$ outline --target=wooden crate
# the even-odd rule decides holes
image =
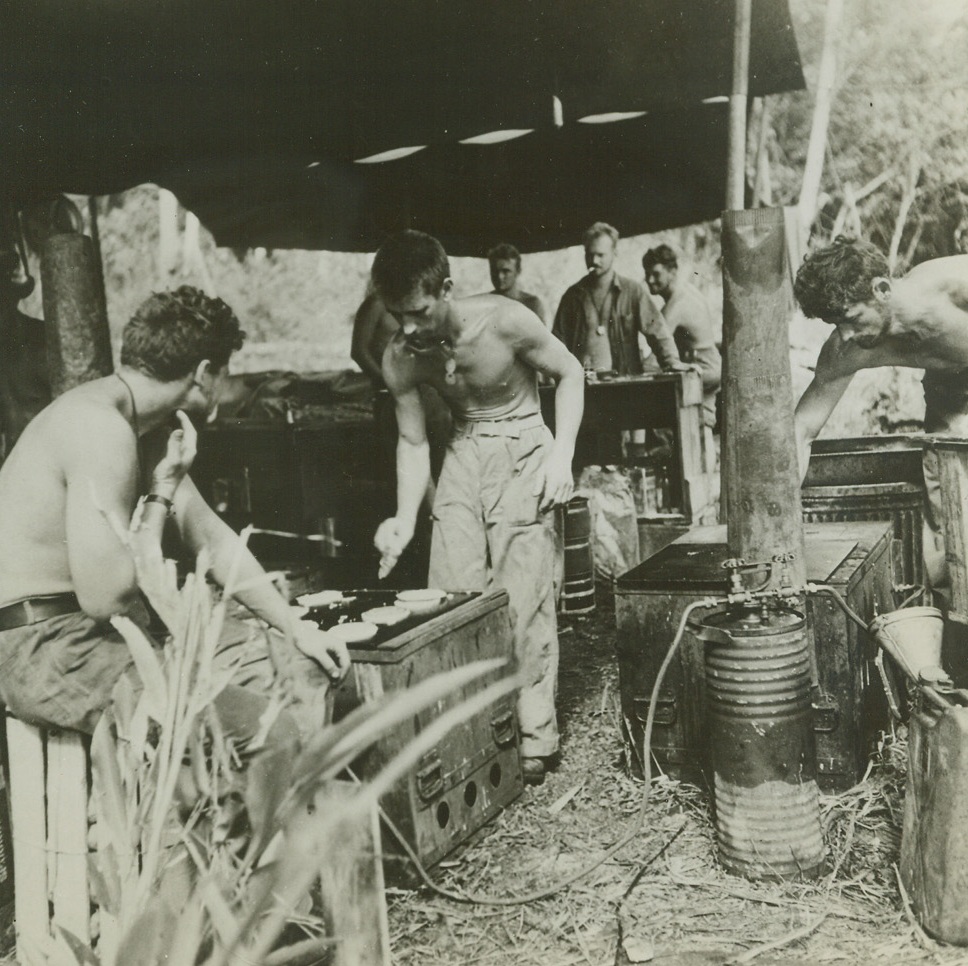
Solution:
[[[720,563],[728,557],[724,527],[696,528],[623,576],[617,582],[615,592],[618,655],[626,755],[633,772],[641,773],[641,745],[652,688],[686,605],[705,597],[721,595],[726,588]],[[880,686],[872,669],[875,645],[828,597],[808,598],[808,613],[816,647],[818,682],[814,704],[819,786],[826,790],[841,790],[855,783],[864,774],[870,737],[886,717]],[[891,530],[885,522],[816,523],[805,528],[808,580],[832,584],[865,619],[894,608],[891,568]],[[687,631],[660,693],[651,747],[660,768],[676,778],[701,784],[706,746],[704,653],[702,643]]]
[[[621,377],[601,382],[591,382],[586,385],[584,415],[576,443],[574,466],[577,472],[585,465],[624,462],[616,453],[616,441],[619,430],[666,430],[671,440],[669,462],[669,503],[677,512],[677,521],[690,525],[699,521],[709,502],[711,492],[706,470],[701,377],[691,370],[683,372],[665,372]],[[540,391],[542,412],[548,426],[554,431],[555,387],[542,387]],[[667,514],[657,523],[669,522]]]
[[[514,694],[503,697],[453,730],[433,751],[427,754],[409,776],[387,794],[382,802],[383,810],[425,866],[431,867],[512,802],[523,790]],[[514,659],[507,595],[503,590],[476,596],[372,648],[352,648],[353,667],[338,706],[374,700],[438,673],[479,660],[497,658]],[[459,701],[510,672],[507,667],[473,683],[419,715],[374,746],[356,765],[360,779],[372,777],[429,723]],[[392,833],[384,833],[384,848],[389,873],[396,878],[409,876],[409,863]]]
[[[926,447],[937,455],[941,488],[942,510],[946,560],[949,569],[951,582],[951,600],[948,618],[963,625],[968,625],[968,512],[968,441],[937,436],[928,438]]]
[[[67,954],[68,950],[60,931],[65,930],[87,945],[91,942],[92,904],[88,880],[88,816],[89,764],[87,739],[77,733],[41,729],[6,715],[6,734],[9,751],[11,813],[14,841],[14,873],[17,956],[20,964],[45,964],[51,956]],[[112,923],[101,917],[98,950],[102,963],[114,963],[118,937]]]
[[[882,483],[813,486],[805,487],[801,490],[803,518],[806,523],[869,520],[891,521],[894,529],[895,574],[899,582],[912,585],[923,584],[923,565],[922,542],[924,485],[905,482],[881,482]]]

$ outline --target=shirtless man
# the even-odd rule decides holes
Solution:
[[[508,243],[501,243],[490,250],[487,255],[489,263],[490,275],[495,294],[502,295],[520,302],[536,314],[541,321],[547,325],[547,319],[544,305],[537,296],[522,289],[519,280],[521,269],[521,256],[516,247]]]
[[[375,293],[367,295],[359,307],[354,319],[351,346],[351,357],[377,388],[383,388],[382,359],[386,347],[398,329],[398,325]]]
[[[687,279],[679,276],[678,256],[670,246],[663,244],[647,250],[642,259],[646,282],[652,295],[661,297],[664,301],[662,312],[668,327],[672,332],[682,362],[696,365],[702,377],[705,428],[711,429],[716,423],[716,395],[720,387],[722,372],[722,359],[716,344],[712,314],[702,293]]]
[[[137,586],[134,561],[108,520],[126,525],[142,495],[140,520],[130,535],[138,556],[160,557],[162,533],[169,516],[189,552],[209,551],[212,577],[223,586],[240,551],[238,538],[204,501],[187,474],[195,454],[196,432],[187,414],[204,417],[213,411],[231,352],[243,343],[238,321],[226,303],[185,285],[175,292],[149,296],[124,330],[119,371],[69,390],[46,407],[27,427],[0,472],[0,697],[13,713],[27,721],[91,733],[121,674],[136,674],[127,646],[108,618],[124,614],[145,628],[147,614]],[[255,582],[235,596],[286,638],[272,656],[278,673],[296,679],[316,667],[293,646],[311,654],[335,681],[349,669],[347,651],[306,622],[295,621],[287,601],[275,590],[252,555],[242,550],[236,580]],[[242,740],[253,735],[266,699],[231,685],[216,704],[224,726]]]
[[[553,580],[555,544],[552,508],[569,500],[573,490],[571,463],[583,409],[584,375],[580,364],[525,306],[491,293],[454,300],[447,256],[437,239],[409,230],[388,240],[376,255],[371,274],[378,293],[401,327],[384,354],[383,377],[395,400],[399,434],[397,454],[397,514],[380,525],[375,540],[385,577],[411,538],[429,472],[425,418],[418,387],[430,383],[452,408],[455,423],[435,499],[429,584],[447,590],[481,590],[500,586],[508,591],[515,649],[523,682],[517,703],[526,781],[542,782],[548,759],[559,745],[555,713],[558,648]],[[556,439],[541,419],[537,382],[539,372],[556,380]]]
[[[901,366],[924,369],[925,432],[968,437],[968,254],[922,262],[902,278],[891,278],[886,258],[872,244],[840,236],[828,247],[807,256],[796,277],[795,294],[804,313],[837,326],[820,351],[814,378],[796,406],[795,425],[801,480],[807,471],[810,447],[857,371],[882,366]],[[925,502],[924,555],[926,576],[931,587],[945,596],[948,581],[945,566],[938,470],[930,454],[924,454]]]

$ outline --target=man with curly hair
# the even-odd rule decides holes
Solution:
[[[836,327],[821,349],[813,379],[796,406],[795,423],[801,478],[806,474],[810,447],[858,370],[883,366],[900,366],[924,369],[925,432],[968,437],[968,254],[923,261],[902,278],[892,278],[886,258],[874,245],[840,236],[830,245],[807,256],[798,273],[793,291],[805,315],[822,319]],[[931,454],[924,455],[925,499],[924,555],[926,576],[932,588],[945,597],[947,588],[938,471]]]
[[[194,557],[205,547],[215,581],[223,586],[235,566],[239,601],[278,632],[273,657],[277,671],[287,676],[304,675],[317,664],[301,653],[308,650],[335,681],[349,668],[346,651],[339,643],[320,638],[315,626],[294,620],[292,610],[230,528],[206,504],[188,475],[196,450],[196,431],[189,416],[205,418],[213,413],[231,352],[241,346],[244,335],[229,305],[186,285],[174,292],[152,294],[124,329],[119,368],[114,374],[84,383],[59,396],[29,423],[0,471],[0,698],[15,715],[29,722],[91,733],[122,674],[136,675],[130,652],[109,618],[123,614],[145,629],[148,615],[137,584],[134,560],[111,521],[124,525],[135,516],[129,541],[138,557],[159,559],[163,532],[168,523]],[[266,698],[230,685],[215,704],[225,730],[242,742],[255,735]],[[287,715],[272,740],[294,741]]]

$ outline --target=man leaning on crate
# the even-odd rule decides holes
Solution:
[[[810,447],[858,370],[884,366],[900,366],[924,369],[925,432],[968,437],[968,254],[923,261],[902,278],[892,278],[886,257],[870,243],[840,236],[830,245],[807,256],[797,275],[794,292],[804,313],[836,326],[820,351],[814,377],[796,406],[795,423],[801,478],[807,473]],[[926,578],[932,590],[947,598],[950,594],[942,527],[940,485],[935,456],[927,451],[924,458],[925,494],[923,548]]]
[[[383,377],[395,401],[398,427],[396,515],[380,524],[374,541],[381,554],[381,577],[387,574],[411,539],[430,472],[425,413],[418,387],[431,384],[454,412],[454,427],[438,484],[434,507],[429,583],[444,590],[504,589],[508,592],[515,652],[522,680],[518,703],[524,778],[532,784],[543,780],[548,760],[558,749],[555,709],[558,649],[553,578],[556,551],[552,509],[573,495],[572,458],[583,409],[584,375],[580,364],[527,307],[495,293],[454,299],[447,256],[437,239],[410,230],[390,238],[377,252],[372,269],[373,282],[385,305],[401,325],[383,356]],[[541,418],[537,379],[539,372],[556,382],[556,438]]]
[[[137,585],[133,558],[110,522],[128,523],[141,497],[143,502],[131,539],[136,552],[160,556],[163,530],[169,518],[189,551],[209,550],[212,578],[222,586],[240,553],[239,582],[265,576],[261,567],[228,526],[206,504],[188,475],[195,452],[196,433],[188,415],[205,417],[214,411],[230,354],[242,344],[243,334],[230,306],[186,285],[174,292],[154,294],[145,301],[124,330],[119,371],[64,392],[30,422],[0,470],[0,697],[12,713],[28,722],[91,733],[122,674],[137,676],[128,647],[108,619],[124,614],[146,629],[147,613]],[[240,602],[286,637],[273,655],[276,670],[291,675],[316,665],[292,645],[311,653],[331,678],[338,681],[350,662],[343,645],[322,638],[314,625],[295,620],[289,604],[267,579],[255,580],[236,595]],[[215,703],[225,731],[242,743],[256,734],[266,697],[230,684]],[[270,747],[295,741],[293,720],[282,714],[266,743]]]

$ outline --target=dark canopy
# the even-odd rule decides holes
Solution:
[[[393,228],[412,224],[435,231],[454,253],[479,253],[495,240],[512,240],[526,251],[572,244],[588,221],[610,219],[626,234],[714,218],[723,204],[727,105],[711,101],[730,93],[733,0],[239,0],[7,0],[0,13],[0,131],[8,164],[3,191],[17,200],[56,191],[103,195],[149,180],[172,188],[225,245],[371,250]],[[749,93],[757,96],[803,86],[786,0],[754,0]],[[513,128],[532,132],[497,144],[461,144],[464,139]],[[398,160],[361,164],[359,160],[405,146],[423,149]],[[578,123],[605,112],[647,112],[644,116],[607,123]]]

